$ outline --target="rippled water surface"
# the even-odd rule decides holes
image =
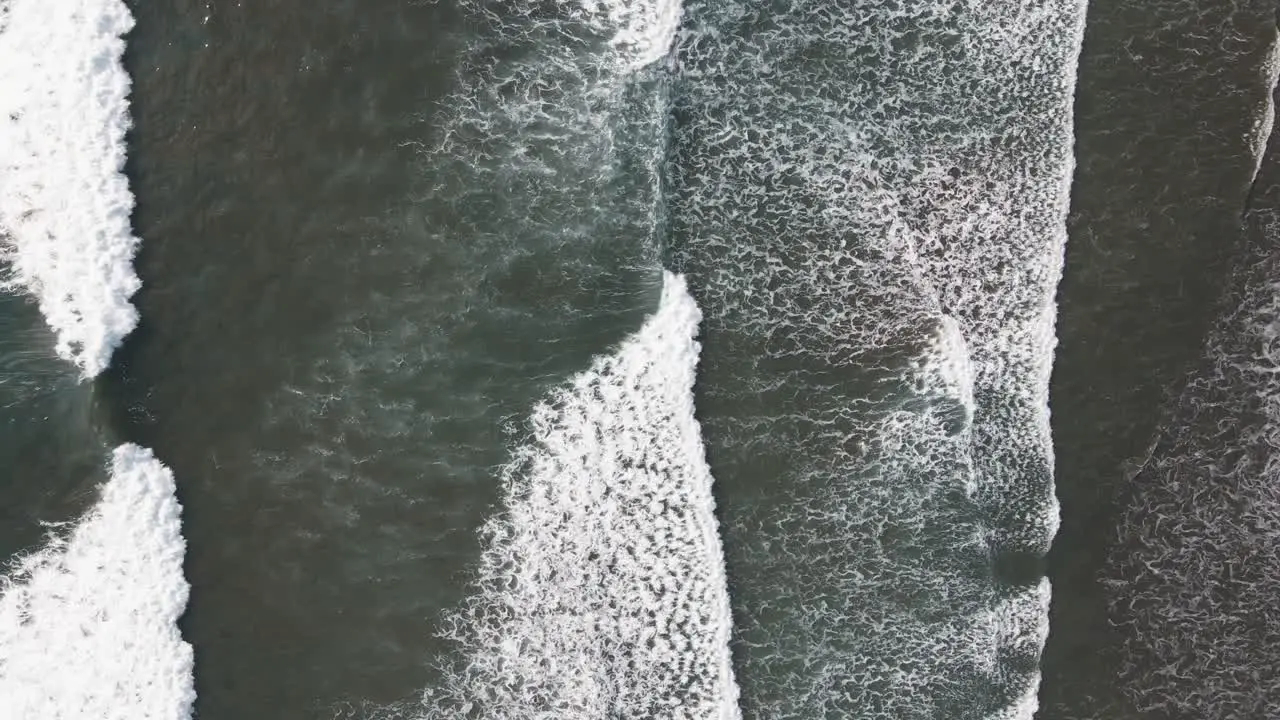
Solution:
[[[0,185],[0,258],[0,554],[24,560],[0,589],[0,713],[41,720],[92,711],[130,678],[31,691],[64,644],[89,665],[125,636],[158,717],[220,719],[413,718],[700,720],[1032,718],[1268,718],[1277,712],[1275,652],[1280,582],[1267,552],[1278,540],[1273,481],[1274,157],[1264,155],[1275,66],[1275,6],[1267,2],[1086,3],[640,0],[270,0],[263,2],[0,0],[0,54],[16,71],[0,81],[6,175]],[[1207,644],[1221,651],[1203,668],[1182,648]]]

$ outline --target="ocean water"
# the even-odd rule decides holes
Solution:
[[[0,478],[4,498],[0,534],[10,551],[38,545],[44,535],[39,522],[61,520],[84,509],[94,481],[106,480],[103,468],[110,433],[100,425],[103,409],[91,387],[76,381],[100,373],[121,337],[137,320],[128,298],[138,285],[130,261],[136,242],[127,220],[133,201],[122,173],[129,78],[118,63],[125,46],[119,36],[131,26],[128,12],[118,2],[71,3],[61,10],[36,3],[5,4],[0,20],[0,61],[6,69],[0,81],[4,121],[0,155],[4,169],[0,183],[0,333],[0,416],[4,429],[0,460],[6,470]],[[84,123],[65,122],[71,116],[83,117]]]
[[[1144,716],[1125,697],[1126,682],[1116,682],[1124,662],[1110,612],[1111,559],[1119,556],[1125,507],[1142,501],[1143,487],[1133,483],[1134,474],[1146,463],[1193,369],[1204,360],[1209,331],[1233,301],[1224,299],[1232,266],[1241,262],[1242,217],[1269,128],[1275,45],[1275,5],[1269,2],[1148,3],[1093,3],[1082,48],[1075,112],[1078,166],[1073,182],[1066,269],[1059,291],[1059,338],[1051,393],[1057,488],[1063,521],[1048,562],[1055,587],[1072,587],[1070,595],[1057,594],[1050,627],[1070,627],[1073,631],[1050,633],[1043,660],[1042,715],[1046,720]],[[1256,672],[1275,672],[1263,663]]]
[[[189,588],[183,577],[184,544],[172,473],[148,450],[126,443],[112,453],[110,479],[104,484],[98,504],[65,536],[56,536],[43,550],[23,557],[7,579],[0,601],[0,693],[6,713],[13,717],[74,718],[188,718],[194,695],[192,684],[192,647],[181,639],[176,623],[186,604]]]
[[[1280,713],[1280,656],[1274,619],[1280,615],[1280,560],[1275,551],[1280,535],[1280,494],[1274,450],[1280,389],[1275,384],[1278,321],[1277,284],[1278,180],[1280,142],[1273,134],[1260,164],[1244,220],[1244,242],[1238,247],[1231,281],[1221,303],[1222,313],[1205,343],[1204,358],[1168,412],[1145,463],[1131,479],[1136,486],[1122,515],[1118,542],[1109,557],[1105,579],[1108,615],[1120,636],[1121,679],[1126,700],[1139,711],[1170,718],[1270,717]]]
[[[698,401],[720,485],[744,714],[751,717],[1029,717],[1033,710],[1049,587],[1036,566],[1057,525],[1046,390],[1053,342],[1053,295],[1062,262],[1071,153],[1070,107],[1083,10],[1080,3],[918,5],[797,2],[765,5],[690,4],[680,48],[672,168],[673,255],[707,312],[703,381]]]
[[[338,0],[269,2],[0,0],[0,468],[0,716],[17,718],[690,719],[1266,718],[1277,713],[1275,490],[1271,464],[1274,162],[1265,151],[1275,79],[1275,9],[1266,2],[1087,6],[1080,0],[900,3],[893,0]]]

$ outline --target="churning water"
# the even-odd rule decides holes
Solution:
[[[1031,719],[1105,717],[1269,718],[1277,713],[1278,606],[1275,445],[1275,169],[1267,95],[1275,81],[1274,10],[1261,2],[1160,8],[1191,39],[1144,45],[1143,14],[1123,3],[1087,13],[1084,0],[740,0],[340,0],[271,2],[0,0],[0,283],[1,545],[10,562],[0,584],[0,714],[7,718],[644,720]],[[1160,360],[1126,355],[1124,323],[1165,327],[1122,300],[1164,298],[1206,310],[1157,338]],[[1199,69],[1239,66],[1220,116],[1169,111],[1201,88],[1181,53],[1199,56]],[[1206,226],[1234,236],[1215,254],[1191,231],[1163,257],[1157,235],[1178,191]],[[1214,183],[1154,156],[1147,136],[1156,125],[1199,172],[1205,123],[1223,125]],[[1138,192],[1142,171],[1164,183],[1156,201]],[[1051,427],[1050,402],[1066,409],[1067,431]],[[1123,72],[1120,48],[1154,75]],[[1054,332],[1061,303],[1067,348]]]

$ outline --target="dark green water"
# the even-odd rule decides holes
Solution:
[[[34,305],[12,297],[0,297],[0,424],[4,440],[0,444],[0,492],[6,500],[0,505],[0,549],[6,556],[38,547],[47,533],[40,523],[73,519],[94,501],[93,485],[105,478],[101,470],[107,440],[102,438],[101,410],[91,388],[76,385],[76,371],[52,354],[53,337]]]
[[[510,107],[471,88],[503,73],[532,74],[537,50],[473,12],[441,5],[389,3],[277,4],[203,11],[163,4],[140,7],[127,61],[135,79],[134,190],[140,199],[134,225],[147,242],[137,267],[149,280],[137,303],[147,321],[119,356],[106,385],[128,436],[157,450],[180,479],[192,596],[182,631],[199,650],[197,711],[201,718],[317,718],[349,704],[407,701],[432,684],[441,613],[459,603],[478,558],[477,527],[497,502],[497,468],[507,460],[507,446],[540,394],[636,327],[657,301],[656,247],[627,173],[598,184],[594,168],[556,145],[588,139],[582,134],[537,145],[519,137],[471,135],[451,103],[470,103],[485,122]],[[556,183],[506,163],[503,156],[518,149],[560,166]],[[454,132],[453,154],[424,152]],[[600,162],[631,163],[625,154],[602,147]]]
[[[395,473],[405,447],[372,448],[355,417],[370,398],[362,388],[391,363],[378,357],[359,373],[340,365],[353,331],[364,331],[371,340],[394,330],[378,306],[375,288],[430,281],[429,273],[402,263],[404,243],[426,236],[407,198],[415,167],[413,152],[402,144],[422,139],[427,129],[417,117],[446,84],[449,67],[437,54],[449,45],[435,9],[384,4],[377,29],[364,29],[355,3],[317,8],[288,2],[248,8],[162,3],[133,8],[138,20],[126,61],[135,80],[132,164],[139,203],[134,226],[147,241],[137,267],[149,279],[137,302],[147,320],[115,362],[117,373],[106,382],[122,425],[166,460],[180,480],[192,597],[182,631],[200,651],[197,687],[199,717],[324,717],[337,701],[365,697],[375,701],[399,700],[423,682],[417,667],[431,640],[430,610],[451,600],[449,579],[460,563],[446,547],[467,556],[471,527],[487,496],[455,490],[475,478],[446,476],[435,499],[420,475]],[[323,401],[324,378],[358,383]],[[361,466],[380,468],[380,483],[363,491]],[[395,73],[375,73],[374,64],[391,60]],[[418,557],[412,575],[395,566]],[[297,456],[296,465],[282,468],[281,455]]]
[[[665,3],[575,5],[550,2],[197,2],[137,3],[125,61],[133,83],[128,175],[136,199],[140,324],[100,380],[78,385],[33,306],[0,297],[0,554],[37,548],[49,522],[74,518],[93,502],[108,448],[124,439],[150,447],[177,477],[192,596],[180,630],[195,649],[198,718],[413,717],[422,692],[440,691],[459,649],[442,637],[452,613],[474,595],[485,521],[517,503],[503,496],[502,469],[531,437],[530,409],[640,328],[659,307],[663,266],[685,273],[705,316],[696,403],[715,486],[732,618],[733,668],[744,718],[988,718],[1038,695],[1045,720],[1166,718],[1167,706],[1134,704],[1134,636],[1113,630],[1123,554],[1144,487],[1129,482],[1200,359],[1237,251],[1269,79],[1261,69],[1276,30],[1272,3],[1093,3],[1074,89],[1079,5],[1045,1],[1034,13],[1000,3],[955,2],[942,9],[862,2],[688,3],[672,56],[640,71],[663,45]],[[1066,240],[1052,384],[1052,448],[1044,409],[1055,282]],[[605,693],[611,718],[654,717]],[[1047,574],[1053,584],[1052,621],[1042,659]],[[1051,552],[1054,483],[1063,521]],[[574,665],[624,654],[611,646]],[[556,706],[538,696],[522,712]],[[520,636],[523,649],[555,642]]]

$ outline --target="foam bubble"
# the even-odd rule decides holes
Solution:
[[[959,323],[954,317],[941,314],[936,332],[915,362],[921,379],[921,388],[930,403],[949,403],[954,409],[954,433],[969,428],[974,420],[975,405],[973,392],[974,370],[966,341]]]
[[[190,717],[194,697],[192,648],[182,640],[176,624],[186,605],[189,587],[182,574],[185,544],[180,531],[180,514],[172,473],[145,448],[126,443],[113,451],[110,480],[103,486],[101,501],[65,538],[55,539],[47,548],[19,560],[9,576],[0,579],[0,716],[17,720],[184,720]]]
[[[129,227],[133,201],[124,172],[130,81],[121,63],[123,39],[134,23],[126,5],[118,0],[6,0],[0,42],[0,138],[0,259],[11,265],[0,289],[22,289],[34,296],[57,338],[56,353],[79,366],[85,377],[94,377],[108,366],[112,352],[137,324],[137,313],[128,300],[140,286],[131,262],[139,242]]]
[[[730,614],[709,473],[694,412],[692,389],[699,347],[695,339],[700,315],[681,278],[666,274],[658,311],[612,354],[599,358],[533,411],[531,440],[504,471],[506,511],[485,526],[487,546],[472,599],[452,617],[450,634],[462,653],[443,690],[427,696],[427,717],[600,719],[605,718],[710,720],[739,717],[728,649]]]

